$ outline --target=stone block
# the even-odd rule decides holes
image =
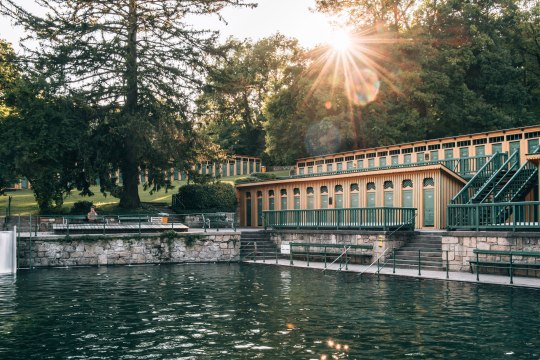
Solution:
[[[451,244],[455,244],[459,243],[459,239],[456,237],[443,237],[442,242],[445,243]]]
[[[477,248],[483,250],[490,250],[491,248],[491,244],[488,243],[484,241],[483,242],[479,242],[477,245]]]

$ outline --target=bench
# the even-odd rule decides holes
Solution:
[[[230,228],[234,229],[235,228],[234,223],[234,219],[229,217],[226,213],[216,213],[214,214],[206,214],[204,215],[206,223],[208,228],[212,228],[213,227],[217,229],[219,231],[220,228]]]
[[[371,258],[373,254],[371,252],[360,251],[363,250],[372,250],[374,245],[368,244],[357,245],[345,244],[313,243],[290,243],[290,264],[293,265],[293,259],[294,255],[306,258],[307,266],[309,266],[310,259],[320,259],[324,261],[324,267],[327,268],[327,262],[332,259],[335,261],[339,260],[340,268],[344,265],[347,270],[351,259],[358,259],[367,257]],[[294,248],[303,248],[303,251],[295,251]]]
[[[498,269],[505,269],[510,277],[510,283],[513,284],[513,278],[515,270],[526,270],[526,275],[528,275],[528,270],[532,269],[536,271],[540,269],[540,263],[533,262],[514,261],[515,257],[530,257],[535,259],[540,258],[540,252],[526,251],[483,250],[479,249],[474,249],[473,252],[476,256],[473,260],[469,259],[470,272],[474,273],[472,268],[476,269],[477,281],[479,280],[479,267]],[[503,257],[508,257],[508,261],[488,259],[480,259],[479,255],[495,256],[500,258]]]
[[[133,215],[119,215],[118,218],[118,223],[141,222],[147,222],[149,221],[149,217],[146,215],[135,216]]]

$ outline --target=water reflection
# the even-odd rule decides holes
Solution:
[[[359,277],[353,274],[250,265],[187,265],[183,266],[161,266],[34,270],[19,273],[16,279],[0,277],[0,359],[55,358],[116,359],[178,358],[193,359],[302,359],[467,358],[539,358],[540,352],[538,290],[481,285],[393,278]]]

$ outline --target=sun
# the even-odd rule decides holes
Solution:
[[[330,39],[330,44],[335,51],[340,52],[346,52],[351,50],[352,44],[352,38],[351,33],[348,29],[340,28],[332,32]]]

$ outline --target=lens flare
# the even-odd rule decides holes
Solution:
[[[310,126],[306,133],[305,143],[305,147],[309,154],[313,156],[314,155],[333,153],[337,152],[341,145],[341,134],[332,121],[324,119]]]
[[[348,98],[355,104],[361,106],[365,106],[376,99],[380,89],[380,81],[377,73],[370,69],[366,68],[367,69],[362,69],[352,74],[351,82],[348,86]]]

